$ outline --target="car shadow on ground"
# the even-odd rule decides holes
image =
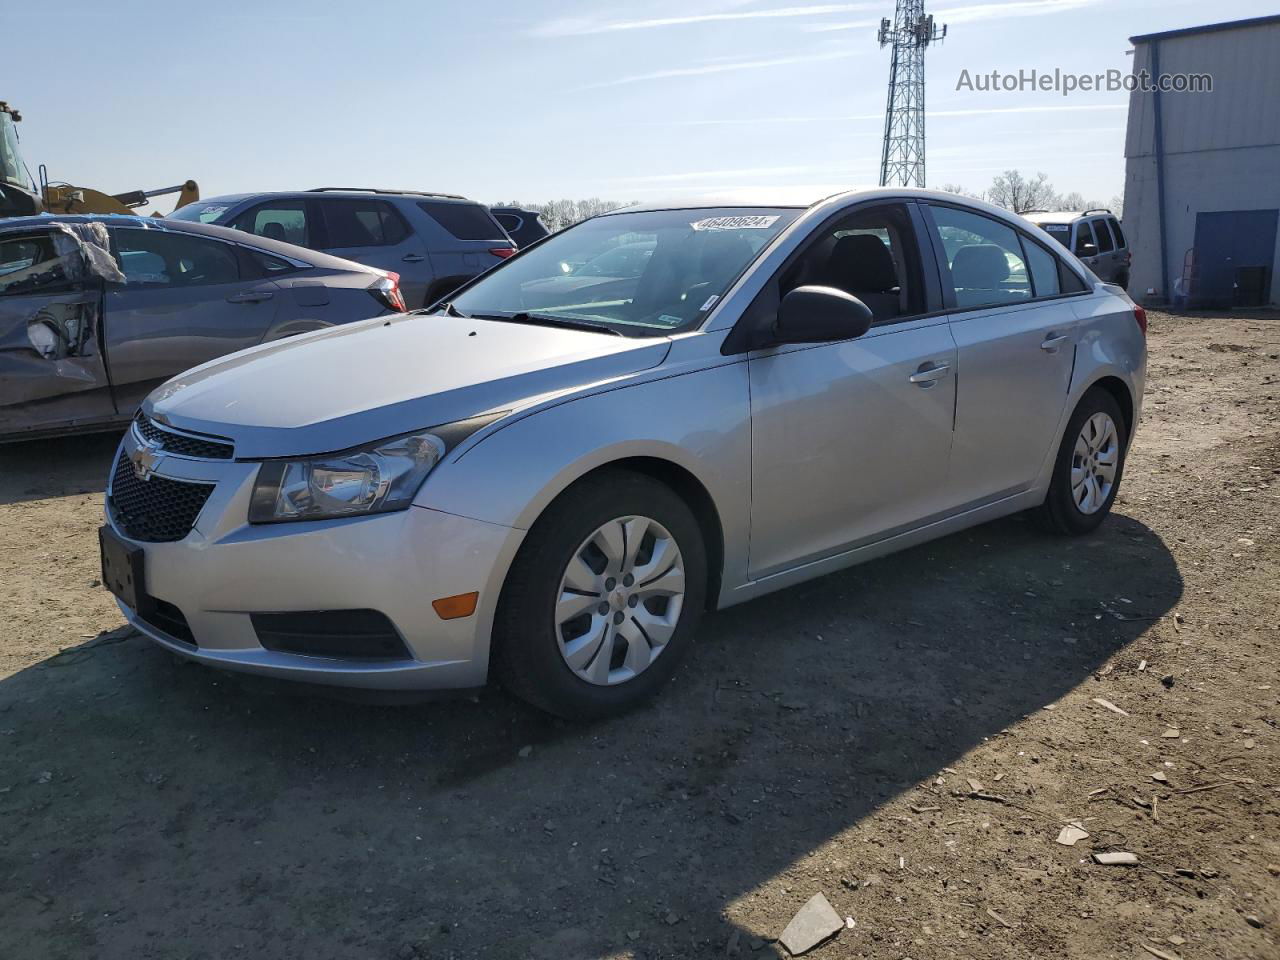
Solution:
[[[1183,583],[1171,553],[1151,529],[1116,515],[1092,538],[1062,539],[1042,535],[1020,517],[984,526],[707,617],[690,659],[658,702],[627,717],[583,727],[552,720],[493,690],[462,700],[394,707],[345,702],[279,684],[252,683],[185,663],[136,636],[105,636],[13,675],[0,688],[0,875],[9,879],[0,895],[0,955],[187,956],[322,956],[593,957],[632,949],[642,956],[721,955],[734,901],[761,887],[894,797],[931,778],[974,746],[1079,685],[1177,602]],[[855,877],[872,866],[847,864]]]
[[[99,493],[104,490],[115,451],[120,441],[122,430],[109,432],[0,444],[0,505],[76,494]]]

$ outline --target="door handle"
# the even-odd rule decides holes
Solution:
[[[1043,341],[1040,348],[1048,353],[1057,353],[1061,346],[1070,339],[1065,335],[1051,334],[1048,338]]]
[[[949,374],[950,364],[942,363],[928,363],[923,365],[909,378],[911,383],[924,387],[931,386]]]
[[[253,303],[268,300],[273,297],[273,293],[269,291],[249,291],[241,293],[230,295],[226,297],[227,302],[234,303]]]
[[[423,255],[411,253],[406,255],[402,259],[403,262],[407,262],[414,263],[421,262],[426,259]]]

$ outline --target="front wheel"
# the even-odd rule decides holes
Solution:
[[[1055,532],[1078,535],[1090,532],[1098,527],[1111,510],[1121,482],[1128,439],[1124,419],[1115,398],[1104,389],[1094,388],[1083,397],[1069,421],[1056,458],[1052,480],[1045,502],[1038,510],[1043,524]]]
[[[591,476],[563,493],[534,524],[513,565],[502,594],[494,630],[494,655],[496,675],[512,693],[549,712],[563,717],[587,719],[624,712],[652,696],[669,679],[689,646],[705,599],[706,567],[705,549],[698,523],[688,506],[672,489],[647,476],[618,470]]]

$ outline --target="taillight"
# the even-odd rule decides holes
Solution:
[[[1147,335],[1148,325],[1147,315],[1145,310],[1142,306],[1135,305],[1133,310],[1134,318],[1144,337]]]
[[[497,258],[505,260],[515,255],[516,249],[512,247],[496,247],[489,249],[489,253]]]
[[[399,312],[407,312],[407,307],[399,286],[399,275],[394,272],[387,272],[368,288],[372,296],[387,308]]]

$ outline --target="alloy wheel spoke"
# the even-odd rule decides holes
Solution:
[[[615,520],[600,528],[595,534],[594,542],[604,555],[607,562],[606,574],[618,574],[622,569],[624,564],[625,550],[625,538],[624,525],[621,520]]]
[[[620,568],[622,573],[628,573],[633,571],[638,553],[646,533],[650,526],[650,522],[647,518],[635,517],[628,520],[624,525],[625,533],[625,552]]]
[[[647,610],[642,604],[632,612],[633,620],[641,627],[653,647],[662,647],[668,642],[674,633],[679,614],[679,606],[673,601],[664,615],[656,615]]]
[[[664,572],[650,581],[639,584],[636,593],[640,595],[642,599],[656,596],[683,595],[685,588],[685,580],[684,571],[677,562]]]
[[[583,594],[599,594],[599,577],[586,562],[579,550],[570,561],[563,579],[564,588]]]
[[[653,550],[648,562],[632,570],[636,583],[642,585],[656,577],[679,561],[678,552],[673,541],[668,537],[659,537],[654,540]]]
[[[609,620],[603,617],[597,617],[592,620],[590,629],[583,635],[563,645],[562,650],[567,664],[576,672],[585,671],[596,659],[609,634]]]
[[[562,625],[579,617],[583,613],[592,609],[600,602],[600,596],[596,594],[588,594],[569,592],[563,592],[557,605],[555,615],[557,624]]]
[[[631,619],[627,619],[624,623],[618,626],[617,633],[626,643],[626,651],[623,664],[633,674],[638,674],[651,664],[653,657],[653,649],[646,637]]]

